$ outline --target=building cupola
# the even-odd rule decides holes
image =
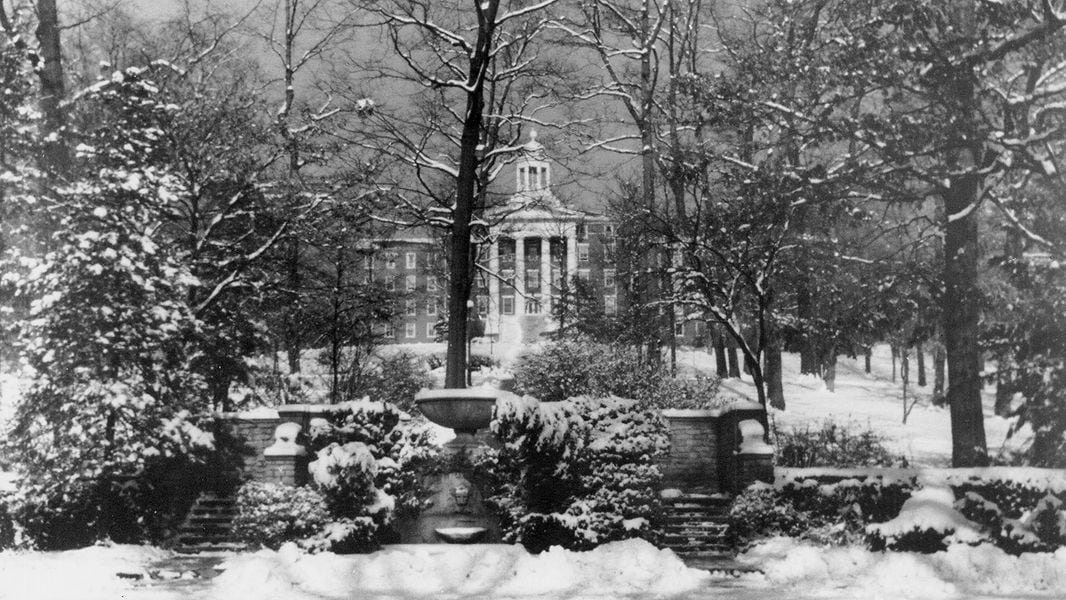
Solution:
[[[537,142],[537,133],[535,129],[531,129],[528,142],[524,145],[521,155],[517,162],[516,179],[516,191],[521,192],[547,190],[550,185],[550,165],[546,158],[543,145]]]

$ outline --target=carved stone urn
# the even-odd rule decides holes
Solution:
[[[500,391],[496,389],[484,387],[471,388],[423,390],[416,394],[415,401],[420,410],[432,423],[455,430],[456,435],[454,439],[445,444],[445,450],[449,452],[465,451],[469,452],[485,445],[483,441],[475,438],[477,431],[486,429],[491,421],[494,407]]]

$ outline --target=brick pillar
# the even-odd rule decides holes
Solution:
[[[277,426],[275,433],[275,443],[263,452],[266,469],[262,480],[268,482],[294,486],[304,485],[308,479],[308,465],[309,461],[305,447],[297,442],[301,432],[301,426],[292,422],[285,422]]]

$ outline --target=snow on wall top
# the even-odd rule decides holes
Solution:
[[[855,468],[851,469],[829,468],[775,468],[775,487],[781,487],[811,479],[857,480],[876,479],[885,484],[900,483],[916,484],[921,487],[956,486],[969,482],[1002,482],[1060,493],[1066,491],[1066,470],[1029,467],[981,467],[977,468],[930,468],[914,469],[892,468]]]

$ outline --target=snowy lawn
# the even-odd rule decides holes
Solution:
[[[932,368],[928,373],[928,384],[920,388],[916,386],[917,371],[912,358],[911,379],[907,391],[908,405],[918,397],[918,403],[903,424],[903,389],[900,380],[891,382],[891,355],[887,344],[874,347],[871,374],[865,374],[862,356],[854,360],[843,356],[838,359],[835,392],[829,392],[820,378],[799,374],[799,355],[787,353],[783,354],[783,379],[786,402],[786,411],[771,410],[771,418],[778,428],[820,429],[825,421],[871,429],[888,438],[888,446],[894,453],[902,455],[914,466],[950,466],[951,455],[950,416],[947,408],[931,406]],[[1003,448],[1018,448],[1028,441],[1024,433],[1008,441],[1007,434],[1011,421],[993,415],[994,387],[986,387],[984,391],[985,423],[989,452],[994,456]],[[682,371],[691,370],[714,372],[714,355],[700,350],[679,350],[678,363]],[[755,400],[756,392],[750,378],[746,377],[722,380],[721,395]]]
[[[149,564],[170,555],[158,549],[131,546],[97,547],[57,553],[0,552],[0,598],[15,600],[224,600],[430,599],[527,599],[676,598],[690,600],[721,598],[740,600],[757,598],[908,599],[943,600],[990,598],[1066,598],[1066,548],[1054,554],[1029,554],[1014,558],[991,546],[954,546],[938,554],[875,553],[859,548],[820,548],[785,538],[774,538],[741,555],[738,560],[758,565],[765,572],[733,578],[687,568],[674,555],[639,541],[617,542],[583,554],[554,549],[536,556],[508,545],[396,545],[370,555],[303,554],[290,545],[281,550],[231,555],[223,561],[224,572],[216,578],[191,587],[181,581],[151,585],[118,577],[118,573],[147,575]]]

